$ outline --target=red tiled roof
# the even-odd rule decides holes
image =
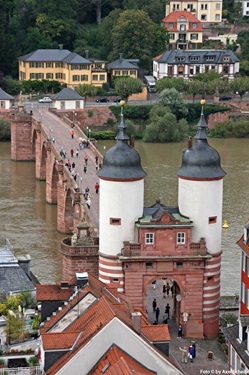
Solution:
[[[108,350],[108,351],[95,366],[93,370],[87,375],[101,375],[103,370],[106,366],[107,368],[104,375],[133,375],[135,374],[151,375],[156,373],[146,368],[140,363],[139,363],[122,350],[114,345],[113,347]]]
[[[203,31],[201,24],[201,23],[196,16],[194,16],[191,12],[185,11],[174,11],[164,18],[162,21],[169,32],[172,31],[179,31],[177,28],[177,22],[182,19],[187,21],[186,27],[187,31],[193,31],[198,32]],[[173,23],[175,27],[171,28],[168,28],[168,23]],[[197,27],[195,28],[192,27],[192,23],[197,23]]]
[[[73,345],[79,336],[81,332],[68,332],[70,333],[64,332],[60,332],[58,333],[46,333],[42,335],[42,343],[44,350],[68,349],[72,348]]]
[[[164,53],[161,54],[153,58],[154,61],[155,59],[155,61],[159,59],[163,56]]]
[[[67,301],[71,295],[73,290],[69,289],[61,289],[61,285],[45,285],[37,284],[36,287],[36,298],[38,302],[43,301]]]
[[[142,326],[141,329],[142,334],[145,336],[152,342],[170,341],[171,339],[169,331],[168,326],[167,324],[163,324],[159,325],[150,325]]]

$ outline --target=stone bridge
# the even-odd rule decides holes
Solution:
[[[17,161],[35,161],[36,165],[36,179],[46,181],[46,203],[57,205],[57,230],[60,232],[70,234],[74,232],[77,233],[79,223],[85,221],[89,224],[92,232],[98,238],[98,195],[94,195],[94,201],[90,211],[86,208],[84,196],[84,188],[90,184],[90,191],[94,194],[94,185],[97,181],[95,160],[95,156],[98,155],[100,164],[102,161],[102,156],[91,142],[89,148],[79,151],[79,158],[73,157],[76,165],[75,171],[78,171],[76,182],[71,173],[65,165],[65,160],[61,159],[60,152],[63,147],[69,158],[71,147],[75,151],[78,147],[78,137],[87,138],[78,125],[67,120],[67,123],[53,113],[47,107],[25,108],[21,105],[10,115],[11,131],[11,159]],[[89,157],[87,176],[83,175],[84,161],[84,154]],[[73,128],[75,134],[72,140],[70,133]],[[55,143],[52,142],[52,138],[55,138]]]

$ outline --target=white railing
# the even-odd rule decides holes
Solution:
[[[0,375],[42,375],[43,372],[39,366],[35,366],[37,367],[30,367],[8,368],[0,368]]]

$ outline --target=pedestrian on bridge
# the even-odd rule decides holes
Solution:
[[[72,163],[72,167],[74,170],[75,166],[75,162]]]
[[[91,200],[89,195],[88,195],[86,203],[88,208],[89,210],[91,205]]]
[[[87,166],[84,166],[84,173],[88,172],[87,171]]]
[[[74,155],[74,150],[72,148],[70,152],[71,153],[71,157],[75,156]]]
[[[98,194],[99,190],[99,184],[100,183],[96,182],[95,187],[96,194]]]
[[[70,134],[71,134],[71,138],[74,139],[74,131],[72,130]]]
[[[77,148],[75,153],[77,158],[78,158],[79,152],[79,150]]]
[[[86,154],[84,158],[85,162],[85,165],[87,165],[88,159],[87,155]]]

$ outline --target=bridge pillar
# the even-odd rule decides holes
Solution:
[[[58,173],[56,167],[56,162],[54,154],[51,151],[51,149],[47,149],[46,168],[46,202],[50,204],[57,204],[57,186],[59,179]]]
[[[23,109],[23,107],[19,107],[17,112],[12,114],[11,117],[11,159],[17,161],[35,161],[35,153],[33,148],[32,137],[32,116],[28,115]]]

